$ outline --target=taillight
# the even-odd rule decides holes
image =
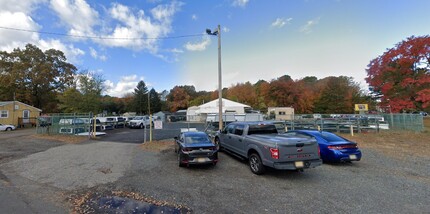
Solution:
[[[270,148],[271,156],[273,159],[279,159],[279,150],[276,148]]]
[[[318,144],[318,156],[321,157],[320,152],[320,146]]]

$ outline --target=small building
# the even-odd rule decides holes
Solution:
[[[269,119],[280,120],[293,120],[294,116],[294,108],[290,107],[269,107],[268,109],[268,113]]]
[[[32,106],[18,101],[4,101],[0,102],[0,123],[3,124],[9,124],[14,125],[18,127],[22,127],[27,125],[34,126],[36,125],[36,121],[42,111],[41,109]]]
[[[153,114],[154,117],[158,117],[161,121],[166,122],[168,117],[172,114],[173,113],[171,113],[167,111],[160,111]]]

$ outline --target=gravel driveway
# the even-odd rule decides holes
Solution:
[[[299,172],[270,170],[264,175],[258,176],[251,173],[246,162],[221,152],[218,165],[214,167],[206,166],[179,168],[172,148],[159,152],[143,151],[138,143],[111,142],[102,140],[73,145],[47,141],[23,136],[0,141],[0,205],[10,210],[15,210],[19,213],[70,213],[70,204],[65,200],[73,193],[95,192],[99,195],[108,194],[112,191],[125,191],[138,193],[159,200],[187,206],[195,213],[426,213],[430,208],[430,157],[408,159],[400,161],[368,148],[363,149],[363,160],[352,164],[325,164],[320,167]],[[5,154],[14,154],[3,159]]]

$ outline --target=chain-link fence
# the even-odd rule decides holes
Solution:
[[[418,114],[381,114],[377,115],[373,114],[362,114],[358,115],[354,114],[307,114],[305,115],[294,115],[294,120],[291,120],[275,122],[279,127],[283,127],[287,130],[298,129],[316,129],[334,132],[351,132],[351,130],[355,132],[378,132],[381,130],[406,130],[419,132],[424,131],[423,116]]]
[[[91,129],[91,114],[80,114],[72,113],[74,114],[62,113],[57,114],[50,114],[41,116],[37,118],[37,134],[68,135],[77,135],[83,133],[88,133]]]

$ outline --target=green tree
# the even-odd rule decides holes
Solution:
[[[15,96],[17,100],[21,101],[42,109],[45,112],[49,112],[56,111],[57,105],[57,94],[63,92],[73,84],[73,80],[77,69],[74,65],[68,63],[64,53],[58,50],[51,49],[44,52],[34,45],[27,44],[24,49],[16,48],[10,53],[4,52],[0,52],[0,98],[4,100],[12,100]]]
[[[146,114],[148,111],[148,90],[146,85],[144,81],[142,79],[138,84],[133,93],[134,97],[134,111],[141,115]]]
[[[150,106],[151,110],[150,114],[152,114],[161,111],[161,102],[159,94],[156,92],[154,88],[152,88],[149,92],[150,102]]]

